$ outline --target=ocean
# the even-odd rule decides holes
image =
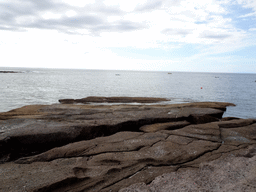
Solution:
[[[161,97],[171,99],[170,103],[202,102],[203,101],[228,102],[234,103],[237,107],[228,107],[223,117],[230,116],[230,117],[249,118],[256,118],[256,74],[213,73],[177,72],[163,72],[129,71],[94,70],[72,69],[43,69],[21,68],[0,68],[0,71],[8,70],[15,71],[20,71],[23,73],[0,73],[0,112],[4,112],[27,105],[38,104],[51,104],[58,103],[58,99],[65,99],[69,98],[76,99],[83,98],[89,96],[120,96],[143,97]]]

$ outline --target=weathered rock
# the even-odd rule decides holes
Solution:
[[[154,176],[155,178],[157,172],[161,174],[167,171],[176,170],[175,164],[180,164],[195,158],[206,152],[211,151],[218,148],[220,144],[207,141],[199,140],[180,147],[180,145],[168,141],[164,142],[164,137],[162,136],[158,139],[151,133],[146,133],[144,137],[149,139],[150,143],[144,145],[146,146],[138,151],[137,147],[131,147],[131,152],[121,149],[124,151],[104,151],[95,149],[96,153],[97,154],[86,157],[86,152],[82,155],[79,149],[77,154],[76,151],[69,150],[71,154],[67,154],[68,158],[65,155],[65,148],[71,148],[65,146],[62,152],[63,156],[58,156],[59,159],[56,159],[50,162],[44,162],[40,164],[36,162],[32,163],[31,166],[17,166],[11,163],[0,166],[0,170],[4,169],[8,177],[21,177],[25,180],[29,179],[29,177],[37,178],[44,181],[44,185],[37,182],[33,179],[26,183],[21,182],[22,185],[26,186],[27,191],[39,190],[52,191],[61,191],[69,189],[73,191],[79,191],[82,189],[88,191],[93,191],[94,188],[97,191],[101,190],[110,185],[132,176],[138,172],[143,170],[144,181],[148,179],[145,169],[149,169],[153,167],[151,170],[155,170]],[[165,166],[170,164],[171,168],[158,170],[157,167]],[[133,139],[123,143],[132,144],[137,142]],[[10,166],[15,168],[15,172],[6,171]],[[130,178],[130,183],[138,182],[137,177],[133,179]],[[116,191],[120,185],[112,186],[111,190]],[[47,174],[43,174],[39,167],[43,167]],[[152,140],[157,143],[152,146],[150,147]],[[9,186],[13,189],[10,185],[13,185],[4,179]],[[71,158],[72,155],[77,157],[78,153],[80,157],[75,158]],[[50,179],[50,174],[54,174],[54,178]],[[55,150],[56,154],[60,154],[57,149]],[[57,174],[52,173],[56,168]],[[53,150],[48,154],[54,154]],[[26,169],[26,177],[23,176]],[[69,182],[73,183],[73,189]],[[118,146],[122,147],[120,143],[117,143]],[[61,169],[63,169],[63,176],[61,173]],[[57,163],[60,166],[54,167]],[[160,143],[155,141],[160,139]],[[64,189],[63,187],[64,183],[66,183]],[[44,154],[43,157],[48,155]],[[143,141],[137,141],[140,143]],[[12,181],[15,178],[11,178]],[[149,178],[153,179],[152,176]],[[120,133],[118,137],[120,138]]]
[[[221,118],[224,111],[215,108],[221,108],[226,105],[227,106],[232,104],[226,103],[215,104],[209,103],[210,106],[214,105],[214,108],[204,108],[208,106],[206,103],[198,103],[196,104],[156,105],[145,106],[141,105],[135,106],[120,105],[114,106],[101,106],[79,105],[61,105],[39,106],[26,106],[19,109],[4,113],[0,113],[0,125],[4,131],[0,135],[0,162],[14,160],[21,157],[43,152],[55,147],[62,146],[66,144],[83,140],[87,140],[102,136],[107,136],[122,131],[139,131],[140,127],[151,124],[169,122],[174,122],[184,120],[190,121],[192,115],[201,118],[211,116],[215,118]]]
[[[223,121],[219,123],[218,124],[220,128],[231,128],[242,127],[250,125],[254,123],[256,123],[256,120],[250,119],[231,119],[231,120],[227,122]]]
[[[215,160],[223,161],[230,156],[236,156],[250,158],[254,158],[256,151],[256,120],[230,119],[221,120],[225,107],[231,105],[227,103],[192,103],[190,104],[160,105],[115,105],[109,106],[97,105],[67,105],[63,104],[44,106],[28,106],[5,113],[0,113],[0,124],[2,132],[0,134],[0,161],[0,191],[93,191],[117,191],[128,186],[139,182],[146,183],[138,186],[141,190],[149,190],[147,184],[164,173],[187,171],[192,168],[200,170],[200,164]]]
[[[217,142],[221,142],[220,134],[220,130],[218,126],[218,124],[210,123],[206,123],[208,124],[190,125],[180,129],[169,131],[168,132],[168,133],[185,137],[193,138],[210,141]],[[164,132],[167,133],[167,131]]]
[[[256,169],[256,155],[252,158],[248,158],[242,157],[237,158],[233,157],[229,157],[212,161],[213,162],[204,163],[200,164],[199,169],[187,170],[189,169],[184,169],[181,171],[164,174],[156,178],[150,183],[146,184],[144,183],[140,183],[134,184],[129,187],[119,190],[119,192],[160,192],[183,191],[232,191],[236,192],[247,191],[256,191],[256,179],[255,175]]]
[[[185,121],[177,121],[177,122],[161,123],[154,124],[142,126],[139,130],[140,130],[144,132],[154,132],[162,130],[169,130],[178,129],[186,126],[190,124],[189,122]]]
[[[90,156],[110,152],[136,151],[144,147],[153,145],[155,143],[165,139],[168,135],[161,133],[154,133],[156,134],[151,133],[145,134],[137,132],[120,132],[111,136],[105,137],[100,137],[95,139],[84,141],[74,143],[67,145],[63,147],[55,148],[44,153],[34,156],[20,159],[15,162],[20,163],[29,163],[37,161],[48,161],[53,160],[59,158],[66,158],[84,156]]]
[[[0,71],[0,73],[21,73],[23,72],[17,71]]]
[[[227,129],[222,128],[220,129],[221,131],[221,137],[224,143],[231,145],[239,145],[248,143],[253,144],[251,143],[256,143],[256,123],[254,124],[242,127],[232,128],[225,128]]]
[[[233,117],[224,117],[220,120],[222,121],[226,121],[235,120],[236,118],[236,120],[241,118]]]
[[[83,103],[85,104],[92,103],[153,103],[167,101],[171,101],[168,99],[162,98],[158,98],[140,97],[94,97],[96,96],[92,97],[93,96],[89,97],[88,97],[80,99],[60,99],[59,102],[63,104]]]

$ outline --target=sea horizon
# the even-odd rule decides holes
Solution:
[[[84,70],[101,71],[123,71],[140,72],[162,72],[179,73],[206,73],[229,74],[256,74],[256,73],[246,72],[226,72],[208,71],[184,71],[166,70],[142,70],[136,69],[138,70],[124,69],[98,69],[76,68],[58,68],[40,67],[8,67],[2,66],[4,67],[0,67],[0,72],[3,69],[9,70],[14,69],[20,70],[21,69],[31,69],[48,70]]]
[[[27,105],[36,104],[51,104],[58,103],[58,99],[77,99],[84,98],[88,96],[106,96],[151,97],[159,97],[171,99],[171,103],[196,102],[203,102],[207,101],[216,102],[227,102],[234,103],[237,107],[229,107],[223,116],[232,116],[242,118],[255,118],[256,114],[256,109],[252,106],[256,106],[256,100],[255,96],[256,88],[256,74],[244,73],[224,73],[202,72],[159,71],[104,70],[100,69],[72,69],[40,68],[0,67],[0,71],[3,70],[24,71],[24,73],[10,74],[0,74],[1,85],[1,101],[0,112],[4,112]]]

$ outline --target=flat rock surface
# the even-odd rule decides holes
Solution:
[[[170,101],[169,99],[161,98],[140,97],[96,97],[90,96],[92,97],[88,97],[80,99],[60,99],[59,102],[63,104],[84,103],[153,103],[166,101]]]
[[[198,169],[188,170],[185,169],[178,171],[170,173],[164,174],[156,178],[149,184],[141,183],[134,184],[126,188],[119,190],[119,192],[162,192],[185,191],[216,191],[214,192],[234,191],[238,192],[245,191],[251,192],[256,191],[256,156],[251,158],[243,157],[229,157],[219,160],[219,159],[206,163],[201,163]]]
[[[249,183],[245,189],[254,189],[252,171],[255,166],[256,140],[256,120],[248,119],[226,118],[222,120],[222,116],[227,106],[235,106],[229,103],[205,102],[201,103],[194,103],[167,105],[159,105],[155,104],[147,105],[98,105],[59,104],[51,105],[39,105],[27,106],[4,113],[0,113],[0,191],[117,191],[166,191],[161,182],[168,182],[168,186],[175,186],[179,192],[183,183],[175,183],[173,177],[186,177],[190,183],[195,182],[205,184],[203,178],[199,176],[203,170],[210,180],[209,172],[220,174],[221,166],[217,166],[225,161],[246,162],[251,169],[244,169],[247,175],[246,177]],[[217,190],[219,186],[228,187],[223,182],[217,179],[211,189]],[[193,174],[198,176],[197,180],[191,178]],[[244,188],[244,182],[236,185]],[[213,169],[205,169],[208,165],[214,167]],[[184,189],[188,189],[189,185],[184,185]],[[196,191],[197,187],[190,189]]]

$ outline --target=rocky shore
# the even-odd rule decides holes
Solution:
[[[60,100],[60,104],[46,105],[34,105],[26,106],[0,114],[0,191],[89,191],[117,191],[124,192],[141,191],[145,192],[154,191],[220,191],[224,189],[230,189],[234,191],[256,191],[256,163],[256,119],[221,118],[227,106],[235,106],[230,103],[206,102],[165,105],[156,102],[166,101],[166,99],[156,98],[123,98],[91,97],[78,100],[70,99]],[[121,104],[107,105],[100,104],[107,102]],[[131,105],[127,103],[144,103]],[[94,102],[98,105],[89,104]]]

